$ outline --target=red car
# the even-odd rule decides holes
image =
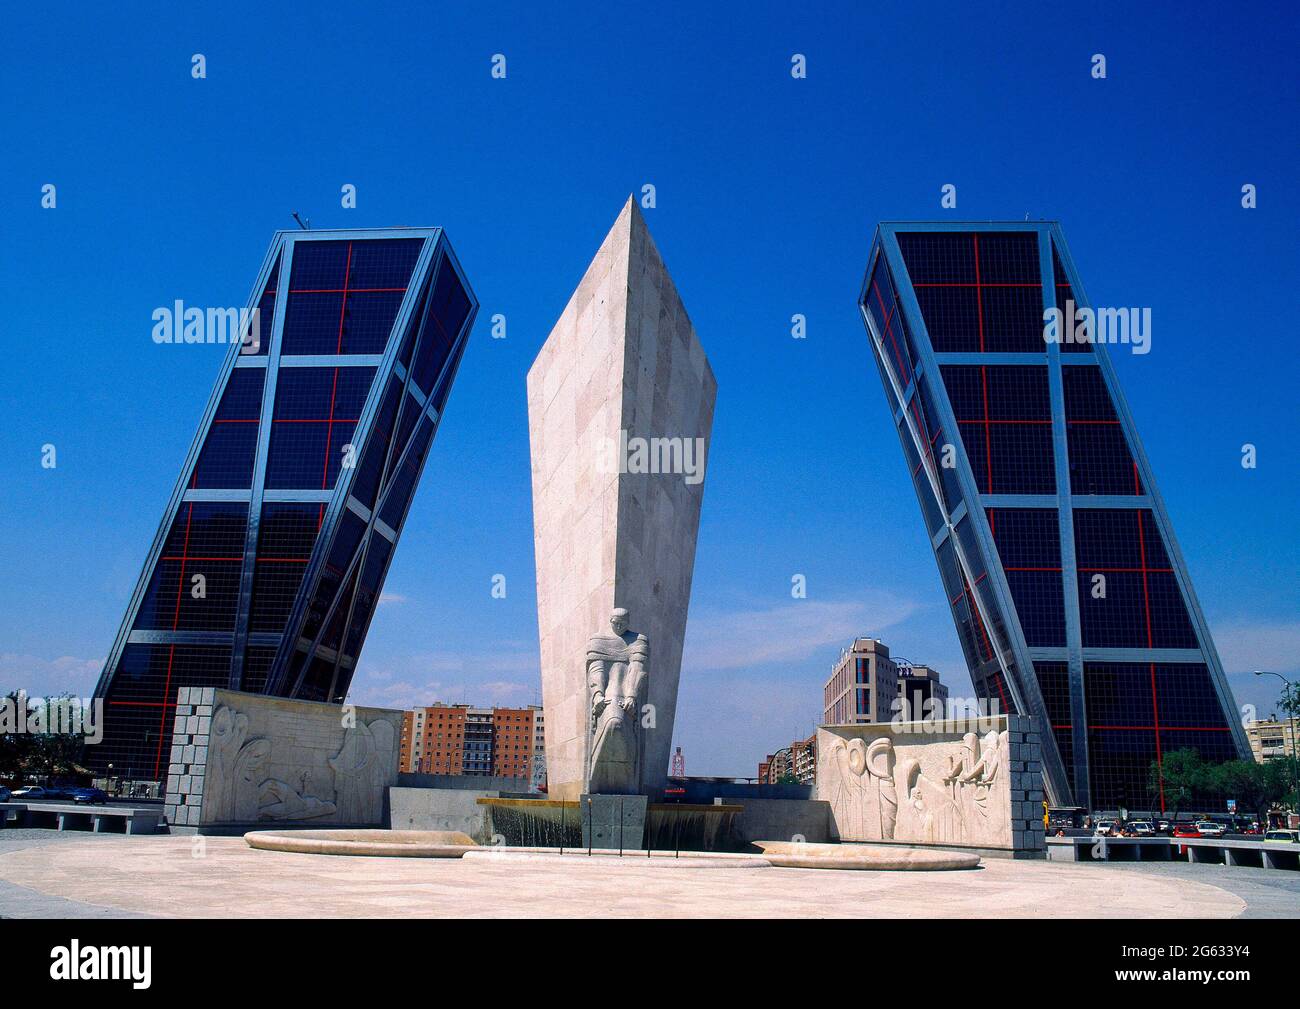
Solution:
[[[1174,837],[1194,838],[1198,838],[1202,836],[1194,824],[1178,824],[1174,826],[1172,833]]]

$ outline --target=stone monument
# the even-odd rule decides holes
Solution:
[[[963,722],[939,721],[829,726],[817,729],[816,797],[830,803],[834,836],[843,841],[877,841],[964,847],[1006,852],[1018,857],[1041,857],[1043,844],[1040,748],[1030,719],[1022,716],[998,716]]]
[[[540,646],[549,795],[558,799],[576,799],[588,791],[588,771],[595,773],[593,789],[627,788],[657,797],[666,781],[716,385],[709,363],[635,201],[628,199],[530,369],[527,379]],[[610,637],[590,638],[616,608],[627,610],[643,638],[654,645],[654,671],[631,691],[619,670],[618,703],[611,702],[608,687],[597,703],[588,682],[594,660],[608,678],[615,663],[602,650]],[[630,741],[637,742],[635,773],[626,758]],[[622,707],[633,698],[638,712]]]
[[[165,813],[171,829],[230,832],[269,822],[351,826],[381,826],[384,822],[386,792],[397,783],[403,712],[279,698],[210,687],[179,688],[165,792]]]
[[[609,621],[614,635],[596,634],[587,643],[586,661],[590,716],[586,752],[586,792],[598,794],[642,794],[641,700],[649,666],[649,644],[645,635],[628,630],[628,610],[616,607]]]

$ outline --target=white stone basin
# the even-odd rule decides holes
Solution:
[[[948,870],[977,868],[981,860],[978,855],[959,852],[886,845],[801,843],[788,842],[756,841],[755,845],[762,850],[762,857],[776,867],[864,870]]]
[[[367,829],[319,829],[315,830],[255,831],[244,834],[244,839],[250,847],[266,850],[314,854],[393,857],[458,858],[478,847],[469,835],[456,831],[426,831]]]

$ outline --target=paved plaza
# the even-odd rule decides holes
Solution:
[[[329,917],[1020,917],[1294,917],[1300,909],[1300,874],[1257,869],[1169,864],[1103,865],[986,859],[980,869],[952,872],[865,872],[772,868],[749,871],[645,864],[639,860],[577,857],[563,863],[484,859],[410,859],[312,855],[253,850],[240,837],[135,837],[14,830],[0,834],[0,916]]]

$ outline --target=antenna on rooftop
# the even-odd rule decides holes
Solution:
[[[301,229],[306,230],[310,230],[310,219],[303,219],[295,210],[292,214],[293,219],[297,222]]]

